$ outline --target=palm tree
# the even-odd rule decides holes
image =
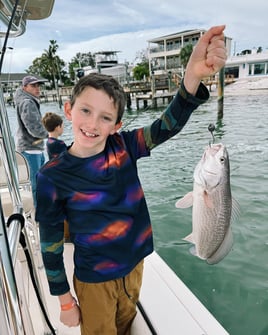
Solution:
[[[182,64],[183,70],[182,72],[184,72],[184,70],[185,70],[190,57],[193,50],[193,46],[192,44],[188,44],[186,45],[182,48],[179,57],[180,55],[181,66]]]
[[[58,79],[60,79],[59,76],[58,66],[59,58],[56,54],[58,47],[59,47],[56,40],[50,40],[50,44],[48,50],[45,49],[43,55],[42,53],[43,65],[46,69],[48,71],[46,72],[51,74],[53,82],[53,87],[57,88]]]
[[[52,74],[53,82],[53,86],[57,89],[56,90],[60,108],[62,105],[59,92],[58,81],[60,78],[59,64],[60,60],[58,56],[56,54],[58,47],[59,47],[56,40],[50,40],[50,44],[48,50],[44,50],[44,52],[42,56],[43,60],[44,63],[45,61],[45,67],[46,65],[48,71],[47,72]]]

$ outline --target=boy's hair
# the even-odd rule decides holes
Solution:
[[[125,108],[125,93],[122,87],[115,78],[111,76],[103,74],[97,73],[93,73],[80,78],[74,87],[73,90],[70,102],[72,108],[74,104],[77,97],[81,94],[84,89],[88,87],[92,87],[98,90],[103,90],[109,97],[113,99],[114,105],[118,110],[118,114],[116,124],[120,122],[122,118]]]
[[[42,119],[42,122],[47,131],[50,132],[54,131],[57,126],[61,126],[63,122],[63,119],[58,114],[50,112],[45,113],[45,114]]]

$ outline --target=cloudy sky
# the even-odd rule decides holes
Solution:
[[[268,23],[267,16],[268,0],[243,1],[225,0],[218,1],[214,0],[183,0],[179,1],[169,0],[100,0],[96,1],[76,0],[55,0],[54,8],[50,17],[46,19],[37,21],[28,21],[26,33],[18,38],[9,39],[8,46],[12,48],[7,50],[2,72],[22,72],[29,67],[34,59],[42,54],[44,50],[48,48],[50,40],[55,39],[59,46],[58,53],[61,58],[67,62],[79,52],[96,52],[106,50],[110,51],[119,50],[119,62],[127,61],[133,63],[138,52],[147,48],[147,41],[152,38],[189,29],[208,29],[211,25],[226,24],[225,34],[233,39],[233,52],[238,52],[242,50],[260,46],[264,49],[268,48]],[[2,23],[0,27],[3,30]]]

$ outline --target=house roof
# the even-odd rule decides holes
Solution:
[[[179,32],[166,35],[162,36],[152,39],[148,40],[148,42],[155,43],[159,42],[163,40],[176,38],[176,37],[193,35],[203,33],[206,31],[203,29],[193,29],[191,30],[186,30]]]

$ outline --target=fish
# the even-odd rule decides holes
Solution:
[[[175,204],[176,208],[187,208],[192,206],[192,233],[182,239],[193,244],[193,246],[190,250],[192,254],[207,262],[209,264],[218,264],[231,251],[234,242],[231,224],[235,218],[239,215],[239,203],[232,197],[230,181],[230,167],[228,151],[225,145],[221,143],[209,144],[205,149],[201,159],[197,164],[194,170],[193,181],[193,190],[180,199]]]

